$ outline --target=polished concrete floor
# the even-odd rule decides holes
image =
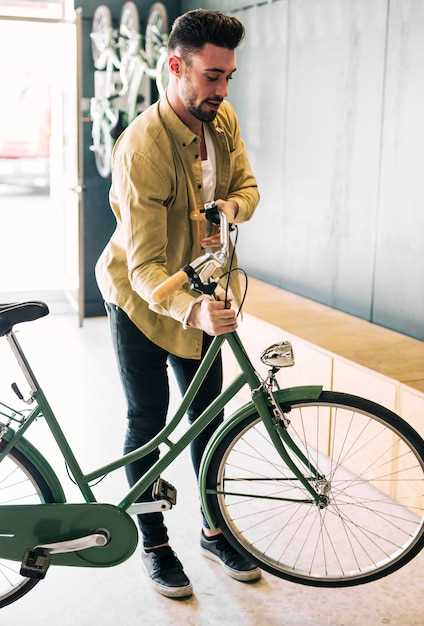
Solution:
[[[424,622],[423,604],[424,578],[423,573],[424,555],[420,556],[400,571],[386,578],[367,585],[344,589],[322,589],[296,585],[265,574],[259,583],[247,585],[228,578],[218,565],[201,557],[198,546],[200,523],[196,487],[188,453],[184,453],[164,476],[178,487],[179,505],[166,515],[172,543],[193,583],[195,594],[191,600],[177,601],[164,598],[153,591],[141,567],[139,550],[125,563],[110,569],[93,569],[51,568],[46,579],[20,601],[0,611],[0,624],[7,626],[87,626],[98,623],[103,626],[178,625],[315,626],[363,626],[385,624],[400,626],[421,626]],[[124,414],[125,406],[112,351],[106,320],[102,318],[87,320],[83,329],[79,330],[73,317],[53,316],[22,326],[18,336],[30,362],[55,411],[84,470],[88,471],[120,455],[125,425]],[[57,471],[70,501],[80,501],[74,487],[67,478],[63,463],[42,424],[37,423],[31,429],[29,438],[42,449]],[[9,356],[6,341],[0,340],[0,398],[15,405],[9,383],[22,380]],[[126,491],[124,472],[119,471],[105,479],[95,490],[98,500],[116,502]],[[178,395],[172,378],[172,406],[176,404]]]
[[[63,212],[59,209],[60,205],[51,197],[46,189],[37,190],[0,184],[0,214],[2,221],[0,232],[0,257],[1,277],[0,288],[2,292],[45,290],[58,290],[62,288],[64,281],[65,232],[63,222]]]

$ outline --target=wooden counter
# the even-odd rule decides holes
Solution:
[[[416,390],[424,392],[424,342],[368,322],[265,283],[257,279],[249,278],[249,289],[244,308],[246,313],[279,327],[300,338],[333,353],[402,383]]]

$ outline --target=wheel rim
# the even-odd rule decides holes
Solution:
[[[167,58],[167,52],[163,51],[160,55],[157,62],[157,77],[156,82],[159,94],[159,96],[164,96],[169,80],[168,66],[166,62]]]
[[[46,502],[41,491],[39,486],[29,471],[13,456],[9,454],[2,461],[0,465],[0,505],[38,504]],[[17,594],[22,591],[25,587],[34,585],[34,581],[19,574],[21,563],[5,559],[0,559],[0,601],[3,605],[10,596]]]
[[[162,48],[167,45],[168,16],[165,6],[160,2],[159,2],[152,5],[147,21],[146,34],[146,54],[151,67],[155,66],[160,56]]]
[[[232,534],[242,546],[264,564],[284,574],[311,582],[357,581],[394,565],[413,549],[423,534],[423,500],[424,468],[417,452],[398,431],[388,426],[384,420],[358,409],[330,403],[297,404],[289,414],[289,432],[309,462],[316,466],[329,482],[321,484],[321,489],[328,489],[330,504],[321,510],[313,503],[290,502],[284,499],[311,500],[309,493],[282,461],[272,444],[261,420],[256,420],[240,432],[222,458],[217,473],[217,498],[221,513]],[[305,476],[308,468],[302,465]]]
[[[106,66],[107,58],[105,54],[108,47],[111,43],[112,35],[112,18],[110,10],[106,5],[101,5],[96,9],[93,18],[91,37],[91,45],[93,60],[95,67],[100,70]]]
[[[111,166],[112,140],[110,136],[110,126],[104,122],[100,124],[98,142],[95,146],[95,150],[94,152],[96,165],[98,172],[102,177],[107,178],[111,172]]]
[[[137,7],[134,2],[130,1],[124,4],[122,10],[119,31],[119,47],[121,60],[128,52],[135,55],[140,44],[140,34],[139,15]]]

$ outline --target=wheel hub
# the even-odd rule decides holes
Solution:
[[[330,503],[331,485],[330,481],[323,477],[315,481],[315,488],[319,494],[319,498],[317,504],[320,509],[326,508]]]

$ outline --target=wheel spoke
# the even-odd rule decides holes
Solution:
[[[385,537],[382,536],[381,533],[377,533],[374,531],[358,523],[353,521],[346,513],[341,513],[345,520],[349,522],[364,534],[367,538],[370,541],[384,553],[388,557],[390,556],[383,548],[369,536],[376,537],[379,539],[383,539],[385,542],[389,543],[399,549],[402,549],[402,546]]]
[[[34,492],[35,493],[33,493],[15,498],[4,500],[0,502],[0,505],[4,505],[9,504],[9,503],[19,501],[28,498],[36,496],[38,496],[38,494]]]
[[[346,434],[343,441],[343,444],[340,450],[336,463],[335,467],[333,471],[332,472],[330,468],[330,476],[329,480],[331,481],[339,466],[340,460],[340,458],[343,452],[348,436],[350,432],[353,419],[355,413],[352,411],[351,417],[350,420]],[[337,416],[337,409],[336,411],[336,418]],[[335,434],[335,430],[334,428],[334,432]]]
[[[30,461],[17,449],[13,448],[4,458],[1,463],[2,475],[0,482],[0,506],[19,504],[38,504],[53,501],[50,494],[46,497],[47,488],[41,485]],[[35,585],[36,581],[27,578],[20,575],[20,563],[6,558],[0,558],[0,607],[10,604],[32,589]],[[10,528],[5,518],[1,532],[2,542],[13,541],[17,530],[12,524]]]
[[[298,582],[332,586],[352,584],[375,579],[396,568],[411,558],[414,546],[423,544],[424,526],[424,461],[419,454],[422,448],[403,425],[391,419],[387,410],[365,400],[352,400],[353,406],[348,403],[350,397],[332,392],[322,392],[319,400],[293,402],[287,434],[301,453],[303,460],[299,459],[291,446],[286,446],[291,459],[303,476],[320,495],[328,497],[328,502],[323,501],[321,510],[309,495],[298,477],[282,462],[259,417],[249,417],[228,433],[225,447],[223,442],[216,484],[224,488],[215,495],[222,518],[221,522],[241,546],[270,571]],[[318,479],[311,473],[312,463],[324,479]]]
[[[14,585],[13,584],[10,579],[3,570],[3,567],[1,567],[0,570],[0,572],[3,577],[7,582],[9,585],[9,586],[13,588]]]
[[[342,565],[337,552],[334,545],[332,538],[327,528],[324,523],[324,528],[331,546],[332,546],[333,551],[343,576],[345,575],[345,573]],[[329,509],[326,509],[326,513],[327,511]]]
[[[19,468],[17,467],[15,467],[10,473],[5,476],[7,477],[5,477],[0,480],[0,484],[2,484],[4,482],[17,471],[18,471]]]
[[[290,504],[286,504],[284,505],[280,505],[276,507],[264,509],[257,511],[237,516],[231,518],[233,522],[234,521],[239,521],[239,520],[254,516],[255,515],[260,515],[260,514],[278,510],[279,511],[284,508],[286,508],[291,505]]]
[[[415,535],[409,531],[404,530],[396,524],[390,520],[388,520],[384,513],[376,511],[376,510],[369,507],[365,507],[354,503],[345,503],[338,501],[339,506],[344,504],[348,506],[353,506],[372,512],[377,517],[383,520],[398,530],[402,533],[412,538]],[[402,519],[410,523],[415,523],[410,521],[405,518],[397,518]]]
[[[310,472],[312,467],[310,458],[308,445],[307,443],[305,430],[303,416],[302,409],[299,410],[301,421],[303,434],[304,438],[303,441],[305,448],[307,456],[308,462],[308,468]]]
[[[297,533],[300,529],[307,516],[310,511],[309,507],[302,518],[300,523],[286,544],[285,548],[284,549],[281,553],[279,557],[280,561],[283,555],[286,551],[292,540]]]

